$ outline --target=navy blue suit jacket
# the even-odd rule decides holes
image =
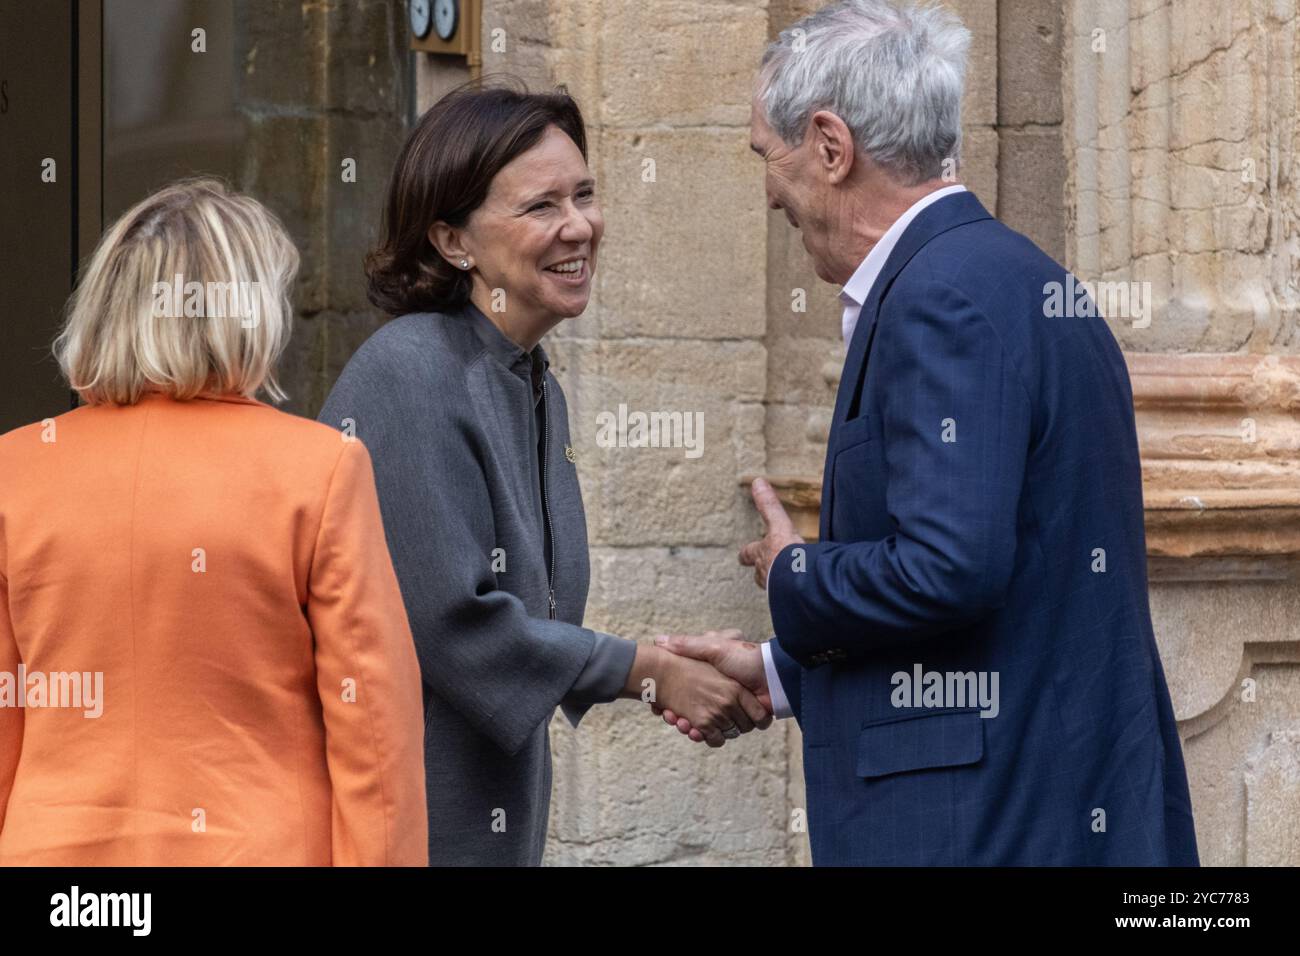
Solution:
[[[824,472],[819,542],[785,547],[770,569],[768,589],[775,634],[774,659],[803,732],[809,830],[814,863],[838,865],[1196,865],[1198,857],[1181,746],[1149,615],[1140,464],[1129,379],[1121,353],[1103,318],[1046,318],[1045,285],[1066,280],[1066,271],[1025,238],[1001,224],[968,192],[945,197],[923,210],[902,234],[861,311],[839,386]],[[997,707],[983,707],[971,679],[983,679],[990,698],[996,673]],[[927,699],[897,676],[904,673],[934,691]]]

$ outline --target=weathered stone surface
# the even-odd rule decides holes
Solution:
[[[1300,855],[1300,729],[1272,731],[1269,737],[1269,743],[1262,753],[1252,756],[1245,778],[1247,792],[1246,811],[1246,864],[1252,866],[1291,866]]]
[[[965,99],[963,105],[963,122],[966,127],[992,127],[998,120],[998,42],[999,24],[997,0],[948,0],[945,4],[959,16],[972,35],[968,59]]]
[[[655,129],[641,131],[607,130],[602,137],[604,157],[599,171],[607,229],[598,274],[604,335],[734,339],[763,334],[765,209],[761,165],[748,149],[748,129]]]
[[[731,544],[748,530],[749,521],[735,484],[736,474],[762,466],[764,349],[756,342],[705,342],[665,339],[612,339],[595,343],[576,341],[554,348],[555,361],[569,400],[572,436],[587,505],[590,538],[594,544]],[[630,412],[676,412],[702,423],[700,454],[692,459],[684,447],[601,447],[600,415],[618,416],[620,403]]]
[[[399,8],[387,2],[247,3],[241,1],[241,25],[237,60],[240,65],[236,104],[246,128],[238,186],[266,204],[281,220],[300,251],[301,265],[292,298],[299,317],[279,375],[290,399],[284,407],[297,413],[313,415],[350,354],[383,319],[366,301],[361,259],[374,242],[388,176],[405,133],[409,98],[409,62],[405,48],[405,20]],[[356,182],[345,182],[343,162],[355,160]]]
[[[1044,251],[1059,262],[1065,259],[1065,196],[1066,162],[1059,129],[1000,129],[998,179],[1007,186],[999,192],[998,215],[1007,225],[1023,233]]]
[[[784,727],[748,734],[717,750],[688,741],[638,702],[627,701],[592,709],[576,732],[560,719],[551,722],[555,767],[550,833],[545,862],[552,865],[603,864],[632,865],[782,865],[788,862],[786,743]]]
[[[1294,280],[1296,193],[1288,187],[1300,139],[1296,113],[1294,5],[1225,5],[1189,0],[1168,4],[1142,4],[1125,0],[1076,0],[1067,19],[1065,115],[1073,162],[1067,194],[1073,218],[1066,235],[1069,264],[1083,279],[1126,278],[1151,283],[1157,301],[1149,329],[1114,327],[1126,348],[1137,351],[1296,351],[1299,291]]]
[[[1000,127],[1023,127],[1030,124],[1038,126],[1060,124],[1063,118],[1061,65],[1063,24],[1062,5],[1058,0],[999,0],[997,15],[997,121]]]
[[[608,864],[779,865],[788,862],[789,728],[781,723],[766,732],[754,732],[715,750],[686,740],[637,701],[593,708],[576,731],[560,718],[551,723],[556,766],[551,835],[546,861],[552,864]],[[589,626],[641,640],[651,640],[656,633],[694,633],[716,627],[738,627],[751,637],[764,640],[771,630],[764,596],[754,585],[751,571],[738,565],[734,548],[595,547],[593,553]]]
[[[1200,721],[1181,727],[1201,863],[1208,866],[1295,864],[1300,852],[1295,841],[1294,735],[1296,731],[1295,701],[1300,700],[1300,669],[1293,658],[1267,647],[1252,647],[1235,682],[1217,708]],[[1222,586],[1185,591],[1185,596],[1195,596],[1195,606],[1186,606],[1178,619],[1200,629],[1211,628],[1249,634],[1259,628],[1257,601],[1271,599],[1260,593],[1260,587]],[[1288,601],[1295,616],[1294,586],[1273,585],[1277,599]],[[1234,594],[1239,598],[1229,607],[1214,607],[1214,599]],[[1158,614],[1175,607],[1161,604]],[[1168,670],[1171,655],[1163,655]],[[1202,620],[1192,624],[1197,613]],[[1154,588],[1153,599],[1162,589]]]
[[[549,3],[544,0],[487,0],[483,5],[481,32],[484,75],[510,74],[523,80],[532,88],[541,90],[563,81],[562,77],[552,81],[547,59],[551,50],[550,37]]]
[[[998,164],[1000,144],[998,131],[992,128],[967,126],[963,134],[962,163],[959,171],[961,180],[991,213],[995,213],[999,206],[1003,184],[998,172]],[[1006,182],[1006,188],[1011,189],[1017,188],[1013,182]]]

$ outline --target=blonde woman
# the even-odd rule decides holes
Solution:
[[[426,865],[427,859],[420,678],[414,647],[386,546],[367,450],[331,428],[277,411],[254,396],[283,397],[273,373],[292,327],[287,294],[299,256],[274,216],[255,201],[202,179],[171,185],[132,208],[104,235],[71,301],[56,355],[84,407],[0,436],[0,864],[27,865]]]

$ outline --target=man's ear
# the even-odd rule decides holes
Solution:
[[[826,110],[819,110],[811,116],[809,133],[813,136],[813,144],[819,167],[832,184],[838,184],[847,177],[852,168],[855,156],[852,134],[847,125],[838,115]]]
[[[427,235],[430,242],[439,253],[451,264],[458,267],[461,260],[468,257],[469,253],[465,246],[462,231],[441,221],[437,221],[429,229]]]

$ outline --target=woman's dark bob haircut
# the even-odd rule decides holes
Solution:
[[[547,127],[556,126],[571,138],[586,160],[587,148],[584,122],[577,104],[566,92],[530,93],[521,81],[506,77],[468,84],[450,92],[424,113],[401,150],[388,187],[378,245],[365,257],[369,301],[393,317],[414,312],[454,310],[468,301],[471,285],[469,273],[448,263],[427,238],[430,228],[438,220],[459,228],[485,200],[492,180],[505,165],[540,142]]]

